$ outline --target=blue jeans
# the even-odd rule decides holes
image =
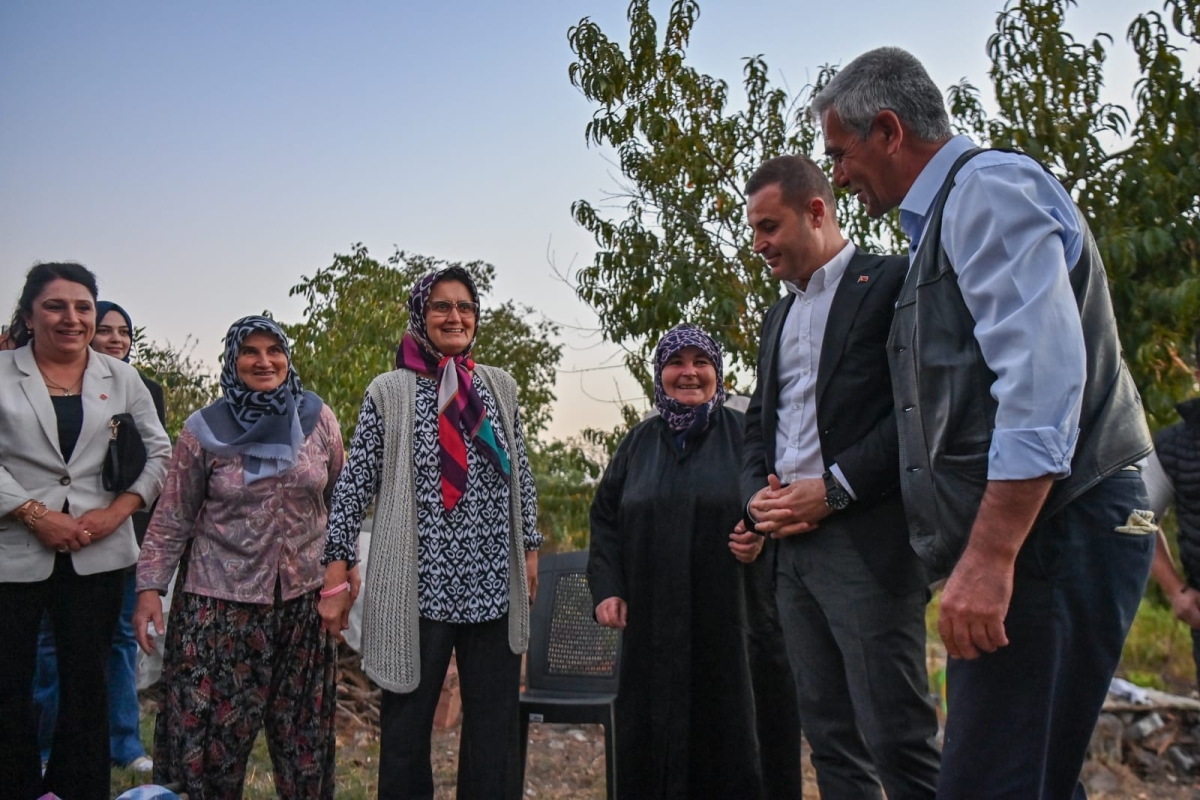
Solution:
[[[114,635],[108,665],[110,752],[112,761],[123,766],[145,755],[139,728],[139,708],[136,684],[136,664],[138,647],[132,627],[132,617],[137,601],[135,573],[131,571],[126,574],[122,609]],[[55,643],[48,616],[44,616],[39,633],[33,699],[38,712],[38,744],[43,762],[48,761],[58,712],[58,668]]]
[[[937,797],[941,800],[1078,800],[1087,796],[1078,779],[1087,746],[1145,587],[1156,543],[1153,533],[1120,533],[1132,510],[1150,508],[1140,472],[1125,469],[1106,479],[1050,519],[1035,527],[1018,555],[1014,573],[1014,588],[1005,624],[1009,645],[973,660],[950,659],[947,670],[948,712]]]

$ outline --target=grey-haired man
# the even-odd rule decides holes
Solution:
[[[901,457],[901,480],[912,545],[935,575],[949,575],[941,600],[939,630],[949,652],[947,720],[938,798],[1068,798],[1085,796],[1077,780],[1091,733],[1148,576],[1156,538],[1138,462],[1152,449],[1139,396],[1124,364],[1103,266],[1086,223],[1063,187],[1034,160],[1018,153],[980,150],[965,136],[953,136],[940,92],[916,58],[899,48],[879,48],[850,61],[814,100],[812,112],[822,125],[836,184],[854,193],[874,217],[899,206],[901,227],[911,239],[909,274],[899,297],[888,345]]]

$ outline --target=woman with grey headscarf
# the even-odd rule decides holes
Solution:
[[[235,321],[226,336],[221,398],[188,418],[180,435],[160,501],[146,535],[138,565],[135,634],[147,653],[156,647],[147,633],[148,622],[163,631],[160,599],[190,541],[188,565],[167,630],[163,674],[165,694],[155,730],[154,781],[181,784],[189,796],[209,800],[240,799],[248,757],[260,728],[265,731],[279,797],[330,800],[334,796],[335,641],[324,632],[316,609],[322,578],[320,561],[330,496],[345,459],[340,430],[334,414],[315,393],[303,391],[283,330],[269,318],[254,316]]]

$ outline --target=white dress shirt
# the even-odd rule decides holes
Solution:
[[[783,282],[788,291],[796,296],[789,310],[782,329],[777,360],[779,387],[777,402],[776,455],[775,472],[784,485],[800,479],[821,477],[825,470],[819,438],[815,393],[823,339],[834,295],[848,265],[856,251],[855,244],[848,242],[837,255],[815,272],[804,289],[788,281]],[[844,488],[853,493],[837,465],[830,468]]]

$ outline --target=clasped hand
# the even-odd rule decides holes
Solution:
[[[37,521],[34,534],[40,543],[47,548],[59,552],[76,552],[92,542],[85,518],[75,518],[66,513],[55,511],[48,511]]]
[[[784,486],[775,474],[769,474],[767,487],[758,491],[750,501],[749,509],[757,530],[776,539],[811,531],[818,527],[818,522],[832,512],[825,501],[826,494],[824,482],[821,478],[801,479]]]

